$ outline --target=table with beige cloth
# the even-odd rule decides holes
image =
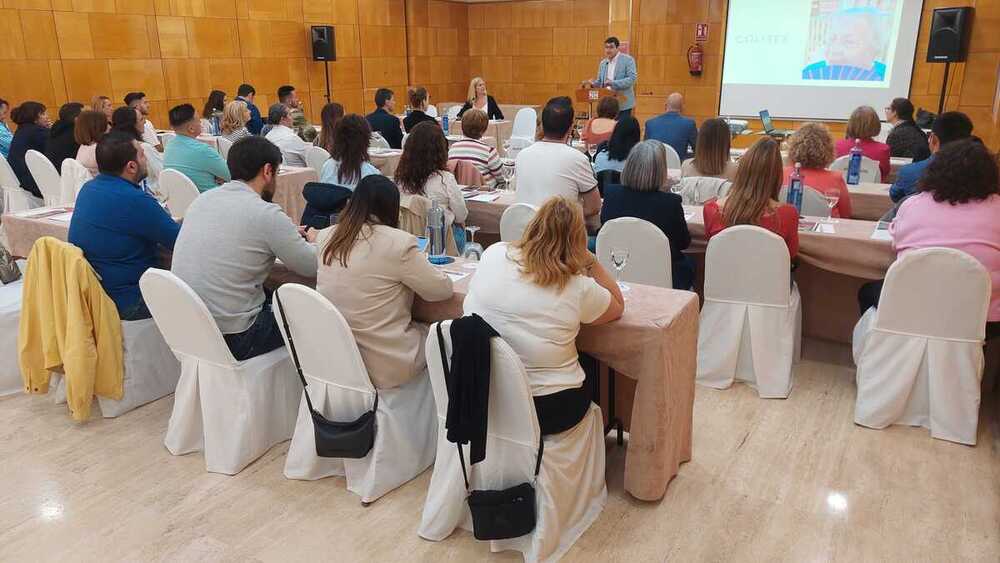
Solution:
[[[9,246],[9,251],[14,257],[27,258],[35,241],[43,236],[51,236],[63,241],[68,240],[69,221],[61,221],[53,220],[52,217],[72,210],[72,208],[61,207],[33,209],[30,216],[25,216],[23,212],[16,214],[4,214],[2,220]],[[38,216],[39,213],[46,216]]]
[[[891,184],[883,183],[861,183],[857,185],[847,185],[851,197],[852,213],[852,219],[877,221],[888,211],[892,208],[893,204],[889,195]]]
[[[392,179],[398,166],[402,151],[398,149],[370,149],[369,154],[371,164],[377,168],[385,176]]]
[[[279,205],[292,220],[295,224],[299,224],[306,204],[303,194],[303,190],[306,183],[318,181],[318,177],[313,168],[282,166],[277,177],[276,187],[272,202]]]

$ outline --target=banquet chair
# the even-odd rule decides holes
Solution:
[[[44,202],[21,187],[18,179],[4,156],[0,154],[0,190],[2,190],[2,208],[4,213],[15,213],[43,206]],[[1,232],[4,225],[0,225]]]
[[[22,273],[22,277],[5,285],[0,283],[0,397],[21,392],[23,387],[20,368],[18,360],[18,346],[17,342],[22,304],[22,293],[24,281],[23,274],[26,270],[27,261],[18,259],[17,264]]]
[[[696,383],[718,389],[727,389],[736,381],[743,381],[755,388],[760,398],[788,398],[792,385],[792,368],[800,353],[801,331],[801,303],[797,286],[793,282],[789,291],[790,259],[786,243],[778,235],[757,226],[741,225],[727,228],[709,240],[705,261],[704,303],[700,318]]]
[[[665,150],[667,163],[668,165],[668,169],[675,170],[680,170],[682,163],[680,157],[674,148],[670,144],[663,143]]]
[[[537,114],[536,110],[532,108],[522,108],[516,113],[509,141],[510,147],[516,150],[524,149],[534,143],[535,134],[536,128]]]
[[[501,242],[515,242],[520,240],[525,229],[534,217],[538,210],[538,207],[525,203],[516,203],[505,209],[501,216],[500,225]]]
[[[400,205],[400,223],[398,228],[419,237],[427,237],[427,212],[431,207],[431,202],[429,198],[422,196],[410,194],[401,194]],[[445,246],[446,254],[450,256],[458,256],[457,244],[454,237],[451,223],[445,224]]]
[[[546,436],[539,475],[534,484],[536,495],[536,526],[530,534],[512,539],[490,541],[490,552],[514,550],[522,553],[526,562],[558,561],[601,514],[607,498],[605,479],[605,447],[601,410],[592,403],[582,421],[563,433]],[[483,461],[468,467],[471,488],[497,490],[532,481],[537,458],[540,430],[524,366],[517,355],[503,339],[491,338],[491,376],[489,398],[486,455]],[[447,440],[445,427],[449,399],[435,325],[431,327],[425,347],[430,379],[434,394],[438,426],[437,453],[418,532],[421,538],[433,541],[445,540],[456,528],[472,531],[472,520],[466,499],[467,495],[456,445]],[[451,358],[450,320],[441,323],[446,357]],[[463,448],[469,460],[467,444]]]
[[[434,412],[434,399],[429,379],[422,375],[397,388],[378,390],[375,439],[373,447],[365,457],[358,459],[328,458],[317,456],[313,421],[304,395],[299,402],[298,417],[284,468],[284,474],[287,479],[316,480],[331,476],[346,476],[347,489],[359,496],[364,504],[370,503],[416,477],[433,463],[437,436],[437,423]],[[285,284],[277,290],[281,308],[276,303],[272,309],[288,348],[289,335],[284,327],[287,322],[314,408],[328,420],[345,422],[354,420],[372,409],[376,391],[364,364],[351,329],[336,307],[313,289],[297,284]]]
[[[234,143],[230,140],[224,137],[220,136],[217,141],[220,154],[224,160],[228,159],[228,154]]]
[[[435,105],[429,105],[426,112],[425,112],[428,116],[437,118],[439,115],[437,108]]]
[[[164,169],[163,157],[163,153],[157,151],[155,147],[148,143],[142,143],[142,147],[147,161],[147,176],[145,180],[147,188],[155,194],[160,192],[159,183],[159,179],[160,175]]]
[[[235,475],[275,445],[292,437],[298,405],[302,390],[287,351],[281,348],[245,361],[236,361],[206,305],[190,287],[169,271],[149,268],[140,280],[141,291],[155,321],[171,350],[180,362],[181,374],[176,389],[173,409],[163,444],[173,456],[204,450],[206,471]]]
[[[370,139],[370,148],[391,149],[391,146],[388,142],[380,133],[376,132],[372,132]]]
[[[882,179],[878,162],[863,155],[861,161],[860,181],[863,183],[881,183]],[[844,155],[834,160],[828,169],[842,172],[845,182],[847,181],[847,174],[850,161],[850,155]]]
[[[25,156],[25,162],[41,193],[46,206],[57,206],[61,204],[61,180],[59,172],[48,158],[43,154],[35,150],[28,150]]]
[[[60,200],[63,205],[73,205],[80,190],[84,184],[92,178],[90,171],[76,160],[72,158],[67,158],[62,161],[60,179]]]
[[[322,174],[322,170],[325,163],[331,158],[329,152],[321,147],[315,146],[309,146],[305,152],[305,157],[306,165],[314,170],[318,177]]]
[[[451,106],[447,109],[446,114],[451,122],[458,120],[461,109],[461,105],[456,104]]]
[[[600,194],[603,198],[605,188],[606,186],[620,183],[620,178],[621,174],[619,171],[611,169],[605,169],[595,174],[597,182],[597,186]]]
[[[476,166],[469,161],[456,159],[451,159],[447,161],[447,168],[455,176],[456,182],[460,185],[478,187],[483,186],[484,182],[482,174]]]
[[[659,228],[645,220],[632,217],[620,217],[603,224],[598,234],[596,244],[598,260],[607,271],[611,272],[615,270],[611,257],[612,249],[625,248],[629,250],[629,257],[621,276],[623,281],[672,289],[671,251],[668,238]]]
[[[404,132],[401,141],[401,149],[405,149],[406,143],[406,141],[410,133]]]
[[[681,197],[683,205],[696,205],[701,206],[711,200],[723,197],[728,193],[733,184],[728,180],[719,178],[691,176],[683,178],[670,190]]]
[[[980,398],[980,385],[984,365],[983,344],[991,291],[991,277],[978,261],[961,251],[945,248],[927,248],[904,253],[888,270],[878,307],[868,309],[855,327],[853,340],[858,386],[855,410],[855,424],[877,429],[897,424],[927,427],[934,438],[971,445],[976,445]],[[941,287],[947,287],[947,294],[941,295]]]
[[[176,133],[172,132],[167,132],[160,135],[161,145],[165,152],[170,141],[171,141],[176,137]]]
[[[804,186],[803,193],[801,214],[804,216],[827,218],[831,217],[831,210],[827,203],[826,198],[817,190],[808,186]],[[787,202],[788,186],[781,188],[779,192],[779,201],[783,203]]]
[[[198,189],[194,183],[181,172],[173,169],[165,169],[159,174],[159,190],[165,198],[164,202],[174,218],[183,218],[188,208],[199,195]]]

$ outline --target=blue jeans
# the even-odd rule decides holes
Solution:
[[[234,357],[238,361],[244,361],[267,353],[283,346],[284,341],[272,311],[272,296],[270,292],[265,292],[265,300],[259,313],[248,329],[240,333],[226,334],[224,338]]]

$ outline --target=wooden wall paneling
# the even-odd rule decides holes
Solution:
[[[159,42],[159,47],[162,58],[183,58],[189,55],[187,32],[187,27],[184,18],[180,17],[156,16],[157,35]]]
[[[40,59],[47,60],[60,58],[59,46],[55,29],[53,13],[48,11],[21,10],[19,14],[22,37],[31,40],[26,42],[25,57],[29,59]],[[4,33],[3,37],[14,39]]]
[[[151,15],[155,15],[155,0],[115,0],[115,12],[121,14]]]
[[[72,8],[74,12],[106,13],[111,14],[115,13],[116,7],[115,0],[72,0]]]
[[[189,56],[196,58],[205,58],[214,57],[227,58],[240,56],[240,48],[237,22],[233,20],[228,20],[212,18],[186,18],[186,25],[189,48]]]
[[[55,12],[54,21],[59,49],[62,59],[94,59],[93,45],[89,23],[89,16],[66,12]]]
[[[0,43],[0,59],[7,60],[22,60],[27,58],[22,30],[22,21],[19,15],[19,11],[14,9],[0,9],[0,37],[5,38]]]
[[[141,15],[120,15],[96,13],[88,15],[94,58],[145,59],[150,57],[149,39],[146,28],[146,18]]]
[[[4,0],[3,5],[5,8],[12,9],[39,10],[53,10],[50,0]]]
[[[108,62],[112,93],[107,94],[116,104],[123,103],[124,96],[130,91],[142,91],[149,100],[165,100],[167,96],[161,60],[157,59],[116,59]]]
[[[93,96],[101,94],[111,97],[112,89],[108,60],[94,59],[87,60],[66,60],[62,63],[68,99],[88,104]]]

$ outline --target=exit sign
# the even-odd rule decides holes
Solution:
[[[709,23],[697,23],[696,26],[695,42],[707,42],[709,35]]]

